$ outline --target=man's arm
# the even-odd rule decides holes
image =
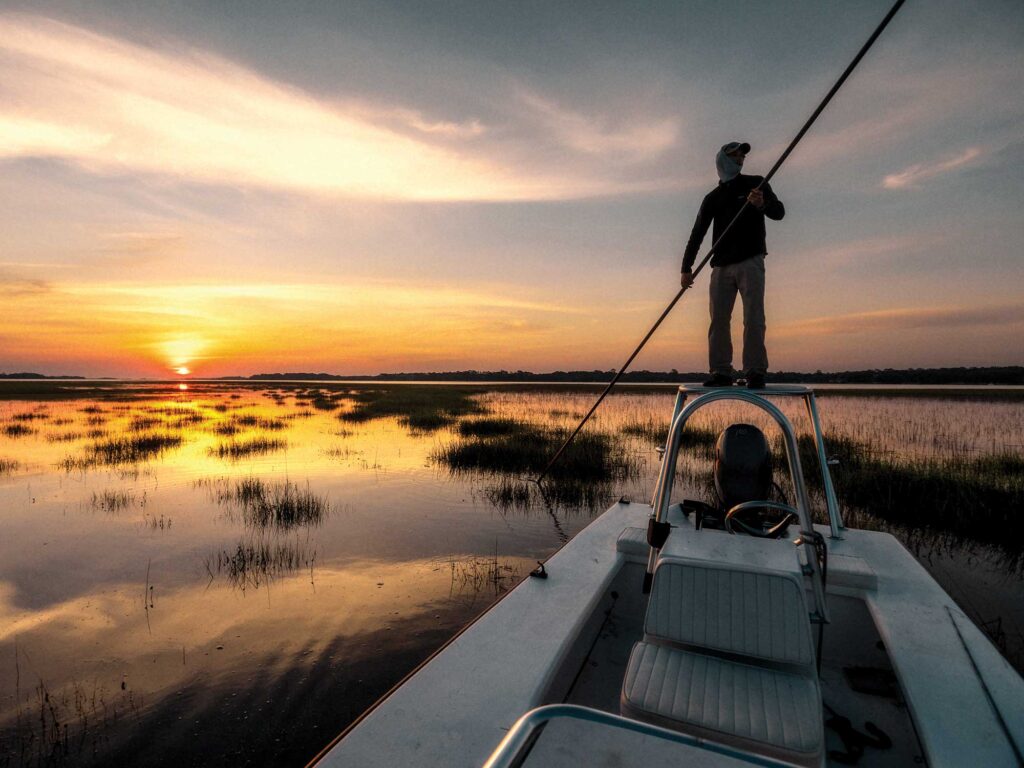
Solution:
[[[704,198],[691,232],[684,254],[681,271],[685,274],[690,273],[699,249],[709,227],[713,220],[713,215],[708,195]]]

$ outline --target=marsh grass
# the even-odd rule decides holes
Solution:
[[[65,432],[47,433],[45,437],[46,441],[51,443],[66,442],[72,442],[84,438],[85,434],[78,432],[71,431],[69,432]]]
[[[903,462],[877,458],[863,446],[847,447],[842,452],[839,464],[830,468],[840,502],[893,522],[912,527],[926,527],[1018,550],[1024,548],[1024,520],[1019,513],[1024,507],[1024,457],[1012,453],[978,457],[967,457],[952,461],[925,459]]]
[[[205,566],[211,582],[218,576],[224,576],[232,587],[244,592],[248,589],[256,589],[277,579],[308,568],[312,580],[317,552],[308,539],[302,540],[298,538],[282,540],[274,536],[256,535],[241,539],[234,548],[220,549],[205,558]]]
[[[333,509],[327,498],[315,495],[309,487],[303,488],[287,480],[278,482],[267,481],[254,477],[236,480],[226,478],[198,480],[194,485],[206,489],[211,498],[217,503],[240,513],[243,523],[249,527],[263,529],[270,528],[289,529],[301,526],[319,526]]]
[[[95,681],[90,686],[75,680],[57,690],[51,690],[40,677],[31,691],[23,690],[19,681],[14,687],[14,721],[0,730],[0,765],[37,766],[65,766],[83,764],[103,764],[98,759],[107,745],[114,727],[130,718],[137,721],[144,701],[125,685],[114,694],[109,693],[105,686]],[[21,680],[19,651],[15,643],[16,679]]]
[[[287,423],[283,419],[262,417],[255,414],[234,414],[227,421],[221,422],[219,426],[223,425],[233,427],[237,431],[243,428],[250,428],[261,429],[269,431],[278,431],[287,428]]]
[[[111,466],[134,464],[157,458],[169,450],[180,446],[183,441],[182,436],[170,433],[151,433],[135,435],[114,437],[96,442],[88,448],[89,455],[97,464]]]
[[[219,444],[209,449],[210,454],[220,458],[234,461],[248,457],[267,454],[287,448],[287,440],[260,436],[249,439],[232,441]]]
[[[43,411],[32,411],[30,412],[24,412],[15,414],[11,417],[14,421],[27,422],[38,420],[46,420],[50,419],[50,413]]]
[[[523,512],[538,509],[547,509],[551,514],[555,509],[593,513],[604,511],[615,496],[614,484],[610,482],[591,482],[566,479],[546,480],[539,484],[520,478],[500,476],[484,488],[484,495],[491,504],[504,512],[512,511]]]
[[[451,555],[441,567],[447,567],[451,575],[450,594],[455,595],[469,595],[474,598],[489,592],[494,598],[507,591],[519,581],[521,571],[518,565],[504,563],[499,560],[496,551],[492,556],[484,557],[473,555],[458,557]]]
[[[504,436],[523,433],[530,430],[530,426],[527,422],[507,417],[489,417],[462,421],[458,424],[458,433],[464,437],[483,437]]]
[[[0,476],[7,474],[13,474],[20,466],[20,462],[14,459],[0,458]]]
[[[652,419],[634,419],[626,422],[618,428],[620,433],[628,436],[637,438],[653,445],[664,445],[667,437],[670,426],[667,419]],[[697,449],[706,454],[709,448],[713,450],[719,432],[712,428],[687,424],[683,432],[683,445],[688,449]]]
[[[3,424],[2,431],[7,437],[16,438],[23,437],[35,434],[37,430],[21,422]]]
[[[427,432],[436,430],[453,424],[459,417],[481,412],[481,408],[473,399],[478,390],[473,388],[405,385],[391,388],[359,390],[353,397],[353,409],[340,414],[338,418],[344,422],[358,423],[380,418],[397,417],[400,423],[414,431]]]
[[[331,411],[336,410],[341,407],[345,399],[347,399],[347,395],[335,396],[324,394],[319,394],[311,400],[310,404],[314,409],[324,411]]]
[[[433,452],[432,458],[454,471],[478,470],[496,472],[540,474],[569,434],[568,430],[521,423],[514,431],[460,439],[442,446]],[[581,432],[550,471],[548,476],[553,480],[590,481],[623,480],[638,476],[640,468],[637,459],[626,451],[623,445],[612,436],[603,433]]]
[[[159,517],[155,515],[145,514],[143,516],[142,525],[147,528],[154,531],[159,530],[167,530],[171,528],[172,524],[172,518],[161,513]]]
[[[113,513],[122,511],[132,506],[136,503],[136,498],[134,492],[128,491],[106,489],[99,493],[93,492],[91,500],[91,508]]]
[[[66,456],[59,461],[54,463],[54,467],[68,473],[76,471],[84,472],[89,469],[95,467],[97,463],[94,459],[86,457],[74,456]]]
[[[163,426],[163,419],[150,416],[136,416],[132,418],[127,427],[128,431],[135,432],[147,432],[158,426]]]

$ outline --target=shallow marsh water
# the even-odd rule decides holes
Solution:
[[[516,476],[477,470],[450,471],[439,458],[461,439],[459,424],[488,417],[571,428],[594,400],[592,388],[555,387],[420,388],[445,400],[443,409],[408,417],[406,400],[390,411],[365,395],[389,389],[381,384],[192,384],[186,389],[168,385],[0,385],[0,764],[303,764],[372,702],[621,495],[649,500],[659,464],[655,449],[672,410],[672,390],[622,389],[603,405],[592,430],[611,436],[625,460],[622,472],[580,494],[556,494],[557,500],[508,491]],[[824,395],[818,399],[826,434],[868,446],[875,457],[912,467],[921,461],[951,464],[984,456],[1021,456],[1024,415],[1020,399]],[[890,510],[849,510],[858,525],[892,530],[1020,667],[1024,636],[1024,599],[1019,538],[993,547],[992,538],[906,528]],[[706,459],[684,461],[675,495],[706,498]],[[736,418],[763,424],[758,413],[732,405],[698,425],[713,431]],[[799,431],[807,420],[794,402],[783,403]]]

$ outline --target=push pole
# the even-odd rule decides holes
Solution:
[[[769,182],[841,87],[882,32],[902,6],[906,0],[897,0],[890,10],[847,67],[757,187],[757,191]],[[683,296],[688,288],[681,288],[626,361],[620,368],[591,408],[551,459],[544,469],[536,479],[538,483],[542,481],[628,368],[664,320]],[[692,274],[694,280],[717,250],[718,246],[749,206],[749,201],[744,201],[743,205],[712,245]]]

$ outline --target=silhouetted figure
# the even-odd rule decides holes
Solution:
[[[681,285],[687,289],[693,282],[692,267],[708,227],[714,222],[713,237],[715,242],[748,200],[749,205],[727,235],[719,242],[711,261],[709,351],[710,380],[704,382],[706,386],[731,386],[733,382],[733,350],[731,336],[731,318],[737,293],[741,295],[744,316],[743,365],[748,388],[764,387],[768,363],[765,341],[765,320],[764,307],[766,242],[764,217],[781,221],[786,211],[768,184],[757,190],[764,177],[739,173],[750,148],[748,143],[731,142],[723,146],[715,158],[720,181],[717,187],[705,196],[686,247],[682,264]]]

